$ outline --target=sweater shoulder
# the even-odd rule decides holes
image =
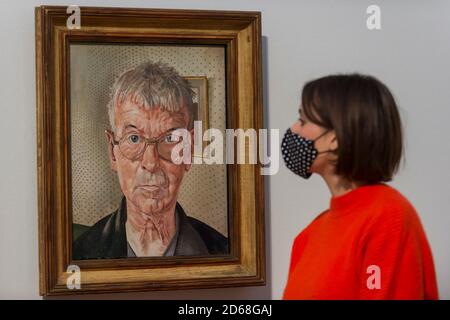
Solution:
[[[423,231],[420,219],[418,214],[411,202],[401,193],[396,189],[390,186],[385,185],[384,187],[381,187],[374,191],[372,201],[369,205],[366,215],[364,219],[366,224],[365,228],[373,233],[381,233],[386,232],[392,235],[397,233],[402,234],[406,233],[421,234]]]
[[[373,212],[375,211],[375,216],[378,218],[387,218],[387,216],[398,219],[406,220],[415,219],[417,215],[417,213],[414,207],[410,201],[399,191],[393,187],[386,185],[382,185],[374,190],[372,200],[371,206],[377,210],[370,210]]]

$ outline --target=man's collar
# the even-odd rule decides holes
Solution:
[[[175,211],[176,219],[176,233],[174,236],[175,239],[173,256],[196,255],[209,255],[208,249],[197,230],[193,227],[189,221],[189,219],[181,205],[176,201]],[[127,219],[126,198],[123,197],[117,213],[117,218],[115,222],[115,229],[116,233],[114,242],[120,239],[124,240],[125,252],[127,245],[125,224]]]

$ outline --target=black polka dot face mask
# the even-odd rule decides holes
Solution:
[[[298,175],[306,179],[311,178],[309,177],[313,174],[309,171],[315,159],[319,153],[315,147],[314,142],[326,133],[326,132],[318,137],[314,140],[310,140],[302,137],[292,132],[290,128],[288,128],[283,138],[281,147],[282,153],[283,158],[287,167],[293,172]]]

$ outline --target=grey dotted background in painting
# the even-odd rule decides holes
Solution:
[[[110,89],[115,79],[120,73],[145,61],[161,61],[172,66],[183,76],[204,76],[208,78],[210,126],[225,132],[226,119],[225,104],[225,73],[224,48],[209,46],[164,46],[142,45],[105,45],[77,44],[70,47],[71,63],[71,128],[73,221],[77,223],[89,226],[118,208],[122,195],[116,174],[111,170],[107,153],[107,145],[104,131],[108,128],[107,105]],[[202,164],[193,166],[184,178],[178,200],[188,215],[196,218],[210,225],[223,234],[227,236],[227,196],[226,165],[208,165]]]

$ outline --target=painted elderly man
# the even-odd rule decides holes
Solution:
[[[110,102],[108,108],[111,129],[106,132],[111,167],[118,175],[120,186],[124,196],[118,209],[99,221],[80,236],[73,245],[73,259],[121,258],[132,257],[194,255],[228,254],[228,239],[203,222],[186,215],[177,198],[184,175],[191,167],[190,163],[173,161],[172,152],[175,146],[187,137],[176,133],[183,130],[193,136],[193,113],[192,90],[187,82],[171,67],[165,64],[146,62],[122,74],[114,83]]]

